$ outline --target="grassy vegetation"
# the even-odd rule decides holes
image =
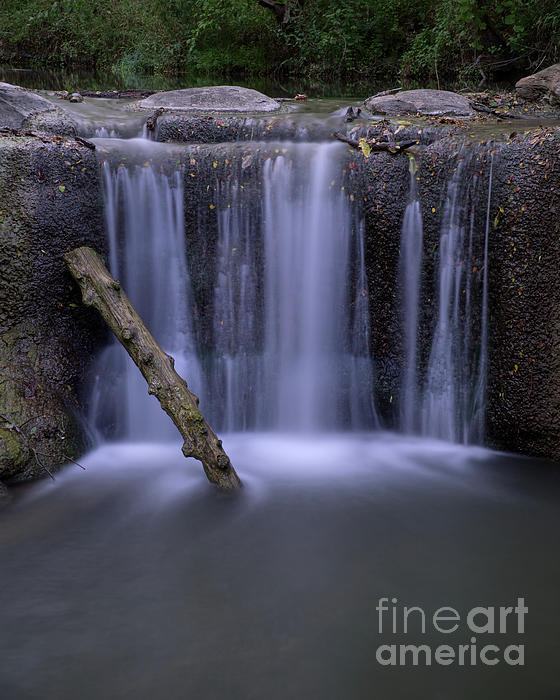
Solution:
[[[51,0],[4,0],[0,6],[0,63],[26,67],[74,70],[112,70],[130,85],[141,85],[142,76],[166,76],[211,74],[225,78],[292,77],[308,83],[337,80],[368,83],[436,84],[461,86],[476,85],[485,75],[490,81],[520,75],[560,60],[560,7],[557,0],[373,0],[278,0],[276,6],[290,5],[289,21],[280,22],[274,13],[254,0]]]

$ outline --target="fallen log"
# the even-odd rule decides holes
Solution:
[[[137,366],[148,383],[148,393],[155,396],[178,429],[184,440],[182,451],[185,457],[193,457],[201,462],[208,479],[222,488],[229,489],[240,487],[241,483],[219,440],[198,409],[198,397],[189,391],[186,381],[174,370],[174,359],[162,350],[146,327],[124,292],[119,282],[112,277],[96,252],[88,247],[80,247],[64,255],[68,269],[80,287],[84,305],[95,307]]]
[[[416,145],[420,142],[417,140],[394,142],[390,141],[384,142],[379,142],[371,140],[365,140],[372,153],[373,152],[388,152],[392,154],[397,154],[403,152],[412,146]],[[333,133],[333,137],[349,145],[353,148],[361,150],[361,146],[359,141],[350,138],[338,132]]]

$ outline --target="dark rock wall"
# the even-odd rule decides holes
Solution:
[[[500,449],[555,458],[560,458],[560,208],[560,132],[551,129],[531,132],[524,136],[498,142],[466,142],[445,138],[421,150],[417,184],[421,199],[424,230],[424,260],[421,284],[420,373],[425,371],[437,312],[437,252],[440,233],[442,204],[450,177],[460,161],[464,161],[465,180],[470,181],[469,200],[475,195],[474,210],[476,237],[473,260],[465,260],[474,296],[471,321],[473,332],[480,328],[483,262],[483,248],[490,164],[493,156],[493,181],[490,211],[489,248],[487,444]],[[366,193],[367,251],[373,352],[377,368],[376,401],[386,426],[396,426],[402,363],[402,325],[398,271],[401,227],[409,189],[408,163],[404,157],[371,156],[363,167],[363,188]]]
[[[80,454],[87,442],[82,403],[91,358],[108,335],[94,312],[84,308],[60,257],[66,250],[86,244],[106,252],[98,165],[95,153],[73,141],[47,136],[39,138],[0,137],[0,392],[0,475],[0,479],[44,474],[34,452],[49,469]],[[555,130],[542,130],[508,141],[473,144],[448,137],[420,148],[417,177],[424,221],[424,262],[421,292],[421,370],[426,366],[437,306],[434,295],[441,208],[449,178],[461,160],[468,161],[466,177],[477,179],[476,230],[484,232],[490,159],[493,152],[494,179],[490,212],[489,313],[489,364],[487,426],[488,443],[495,447],[558,458],[560,454],[560,179],[560,135]],[[371,348],[376,364],[376,402],[387,427],[395,426],[398,413],[400,376],[402,365],[402,325],[398,269],[401,228],[409,191],[409,161],[407,157],[373,153],[366,162],[361,153],[349,149],[346,179],[347,193],[364,211],[366,230],[366,256],[371,316]],[[201,354],[213,352],[213,294],[217,269],[217,217],[220,204],[228,199],[228,183],[242,172],[245,189],[239,203],[253,207],[262,181],[262,162],[272,154],[264,147],[247,143],[189,146],[181,156],[185,187],[185,220]],[[480,295],[482,264],[479,245],[477,256],[467,262],[474,285]],[[480,323],[475,311],[472,327]]]
[[[78,457],[87,439],[81,422],[80,390],[95,346],[105,333],[95,313],[83,307],[61,257],[64,252],[80,245],[89,244],[102,251],[105,247],[97,161],[94,153],[76,142],[55,137],[33,138],[0,137],[0,264],[2,271],[0,290],[0,413],[5,417],[0,420],[0,480],[13,476],[28,477],[46,473],[41,463],[49,469],[67,461],[66,456]]]
[[[490,310],[491,342],[487,420],[488,440],[491,445],[518,452],[560,458],[560,132],[536,132],[504,146],[495,160],[495,178],[491,219]]]

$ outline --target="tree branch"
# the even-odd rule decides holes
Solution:
[[[130,302],[120,285],[110,274],[95,251],[87,247],[80,247],[64,255],[68,269],[81,288],[83,304],[95,307],[137,366],[148,383],[148,393],[155,396],[178,429],[184,440],[182,450],[185,457],[193,457],[201,462],[208,479],[222,488],[229,489],[240,487],[241,483],[219,440],[198,409],[198,398],[188,390],[187,382],[174,370],[174,359],[161,349]]]

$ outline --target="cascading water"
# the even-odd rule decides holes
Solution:
[[[483,438],[487,332],[487,267],[489,212],[491,194],[492,174],[490,169],[487,212],[482,266],[483,272],[482,297],[480,307],[475,309],[473,305],[473,276],[477,270],[472,266],[478,237],[475,224],[478,194],[478,175],[469,176],[469,163],[461,159],[448,184],[443,212],[438,254],[437,287],[437,316],[424,383],[421,417],[421,434],[456,442],[466,443]],[[473,327],[480,311],[481,328],[473,334]]]
[[[206,402],[224,431],[245,430],[257,426],[257,414],[258,392],[262,392],[262,352],[260,348],[260,332],[262,315],[260,286],[262,282],[262,271],[259,267],[260,225],[259,206],[253,206],[238,179],[223,181],[218,190],[218,225],[217,270],[214,292],[214,315],[213,322],[214,344],[214,356]],[[216,396],[222,397],[220,402],[215,401]]]
[[[484,439],[485,427],[486,394],[487,386],[488,320],[488,279],[489,257],[488,252],[490,224],[490,211],[491,205],[494,161],[491,153],[488,187],[484,240],[482,295],[482,304],[480,330],[480,348],[477,383],[475,387],[470,430],[470,438],[473,442],[482,443]]]
[[[183,189],[181,175],[178,171],[171,177],[157,172],[150,165],[112,168],[106,161],[103,165],[106,223],[109,240],[111,273],[122,281],[130,299],[160,345],[175,357],[177,370],[188,378],[192,389],[196,392],[201,388],[200,370],[194,347],[191,325],[191,290],[186,260],[183,213]],[[144,380],[131,360],[116,342],[103,352],[98,365],[98,374],[116,378],[115,382],[97,381],[91,404],[92,423],[99,426],[111,415],[116,432],[131,438],[158,439],[175,434],[173,425],[163,413],[155,398],[148,396]]]
[[[228,429],[259,428],[312,431],[346,426],[369,427],[376,425],[372,399],[372,373],[369,355],[369,327],[363,244],[363,222],[356,220],[342,184],[340,154],[345,151],[337,144],[292,144],[290,149],[266,159],[262,173],[262,203],[256,208],[241,203],[242,173],[219,189],[218,202],[219,243],[218,248],[219,271],[214,303],[217,356],[211,386],[221,387],[225,395],[223,424]]]
[[[135,146],[164,157],[161,164],[132,165],[130,156],[124,159],[130,165],[104,164],[105,206],[111,266],[158,341],[172,354],[196,393],[200,393],[203,410],[219,431],[257,430],[314,431],[348,428],[372,428],[378,425],[373,404],[373,370],[369,347],[369,306],[365,271],[364,220],[360,207],[349,197],[344,146],[336,143],[296,143],[237,145],[199,155],[138,139]],[[404,364],[401,382],[400,429],[462,443],[483,440],[487,331],[487,274],[488,220],[482,261],[482,241],[476,217],[479,177],[470,160],[459,159],[446,191],[436,260],[436,313],[429,355],[420,348],[419,327],[426,320],[420,308],[420,290],[424,263],[421,203],[417,194],[415,160],[410,161],[410,193],[402,228],[399,273],[402,291]],[[99,381],[91,402],[95,424],[115,424],[115,434],[157,438],[174,435],[174,429],[147,393],[141,377],[116,343],[102,357],[104,379]],[[209,258],[186,260],[190,245],[185,234],[184,207],[196,213],[195,232],[212,251]],[[194,303],[188,266],[203,267],[211,304]],[[201,354],[199,323],[211,330]],[[200,197],[204,195],[206,214],[201,217]],[[189,182],[188,195],[183,194],[185,177]],[[186,173],[190,162],[200,170]],[[120,141],[112,140],[117,154]]]
[[[341,144],[300,143],[268,148],[265,159],[250,155],[236,161],[226,179],[215,168],[209,169],[214,186],[202,175],[203,191],[214,190],[217,231],[215,263],[211,358],[204,361],[206,379],[202,381],[193,341],[191,287],[185,251],[183,173],[178,166],[173,176],[163,174],[147,161],[143,167],[104,164],[106,221],[110,251],[110,266],[159,343],[178,360],[177,365],[201,399],[201,405],[219,430],[275,429],[309,431],[340,428],[370,428],[376,425],[372,396],[372,370],[369,352],[369,314],[363,240],[363,219],[344,189],[344,148]],[[111,416],[118,434],[146,439],[175,434],[153,399],[148,399],[141,376],[116,343],[106,350],[102,361],[105,375],[124,378],[124,388],[113,382],[99,381],[91,403],[96,416]],[[118,419],[123,394],[125,418]],[[255,186],[250,192],[244,188],[249,178]],[[145,149],[161,149],[144,141]]]
[[[316,430],[346,425],[372,424],[374,414],[368,398],[372,390],[370,361],[355,363],[355,358],[367,356],[367,304],[355,306],[354,333],[350,333],[348,311],[357,294],[348,286],[352,222],[348,201],[338,182],[340,145],[322,144],[304,153],[305,165],[298,173],[297,163],[291,163],[283,156],[266,162],[264,170],[265,202],[265,250],[266,308],[265,371],[272,423],[284,429]],[[357,292],[358,300],[365,290],[363,260],[363,246],[361,238],[358,242],[359,269]],[[348,334],[360,347],[347,345]]]
[[[401,389],[400,418],[401,429],[408,433],[419,430],[420,418],[418,368],[418,328],[420,284],[423,256],[423,224],[416,184],[417,163],[412,156],[409,161],[410,180],[409,199],[405,212],[402,229],[399,266],[399,275],[402,291],[402,310],[405,364]]]

